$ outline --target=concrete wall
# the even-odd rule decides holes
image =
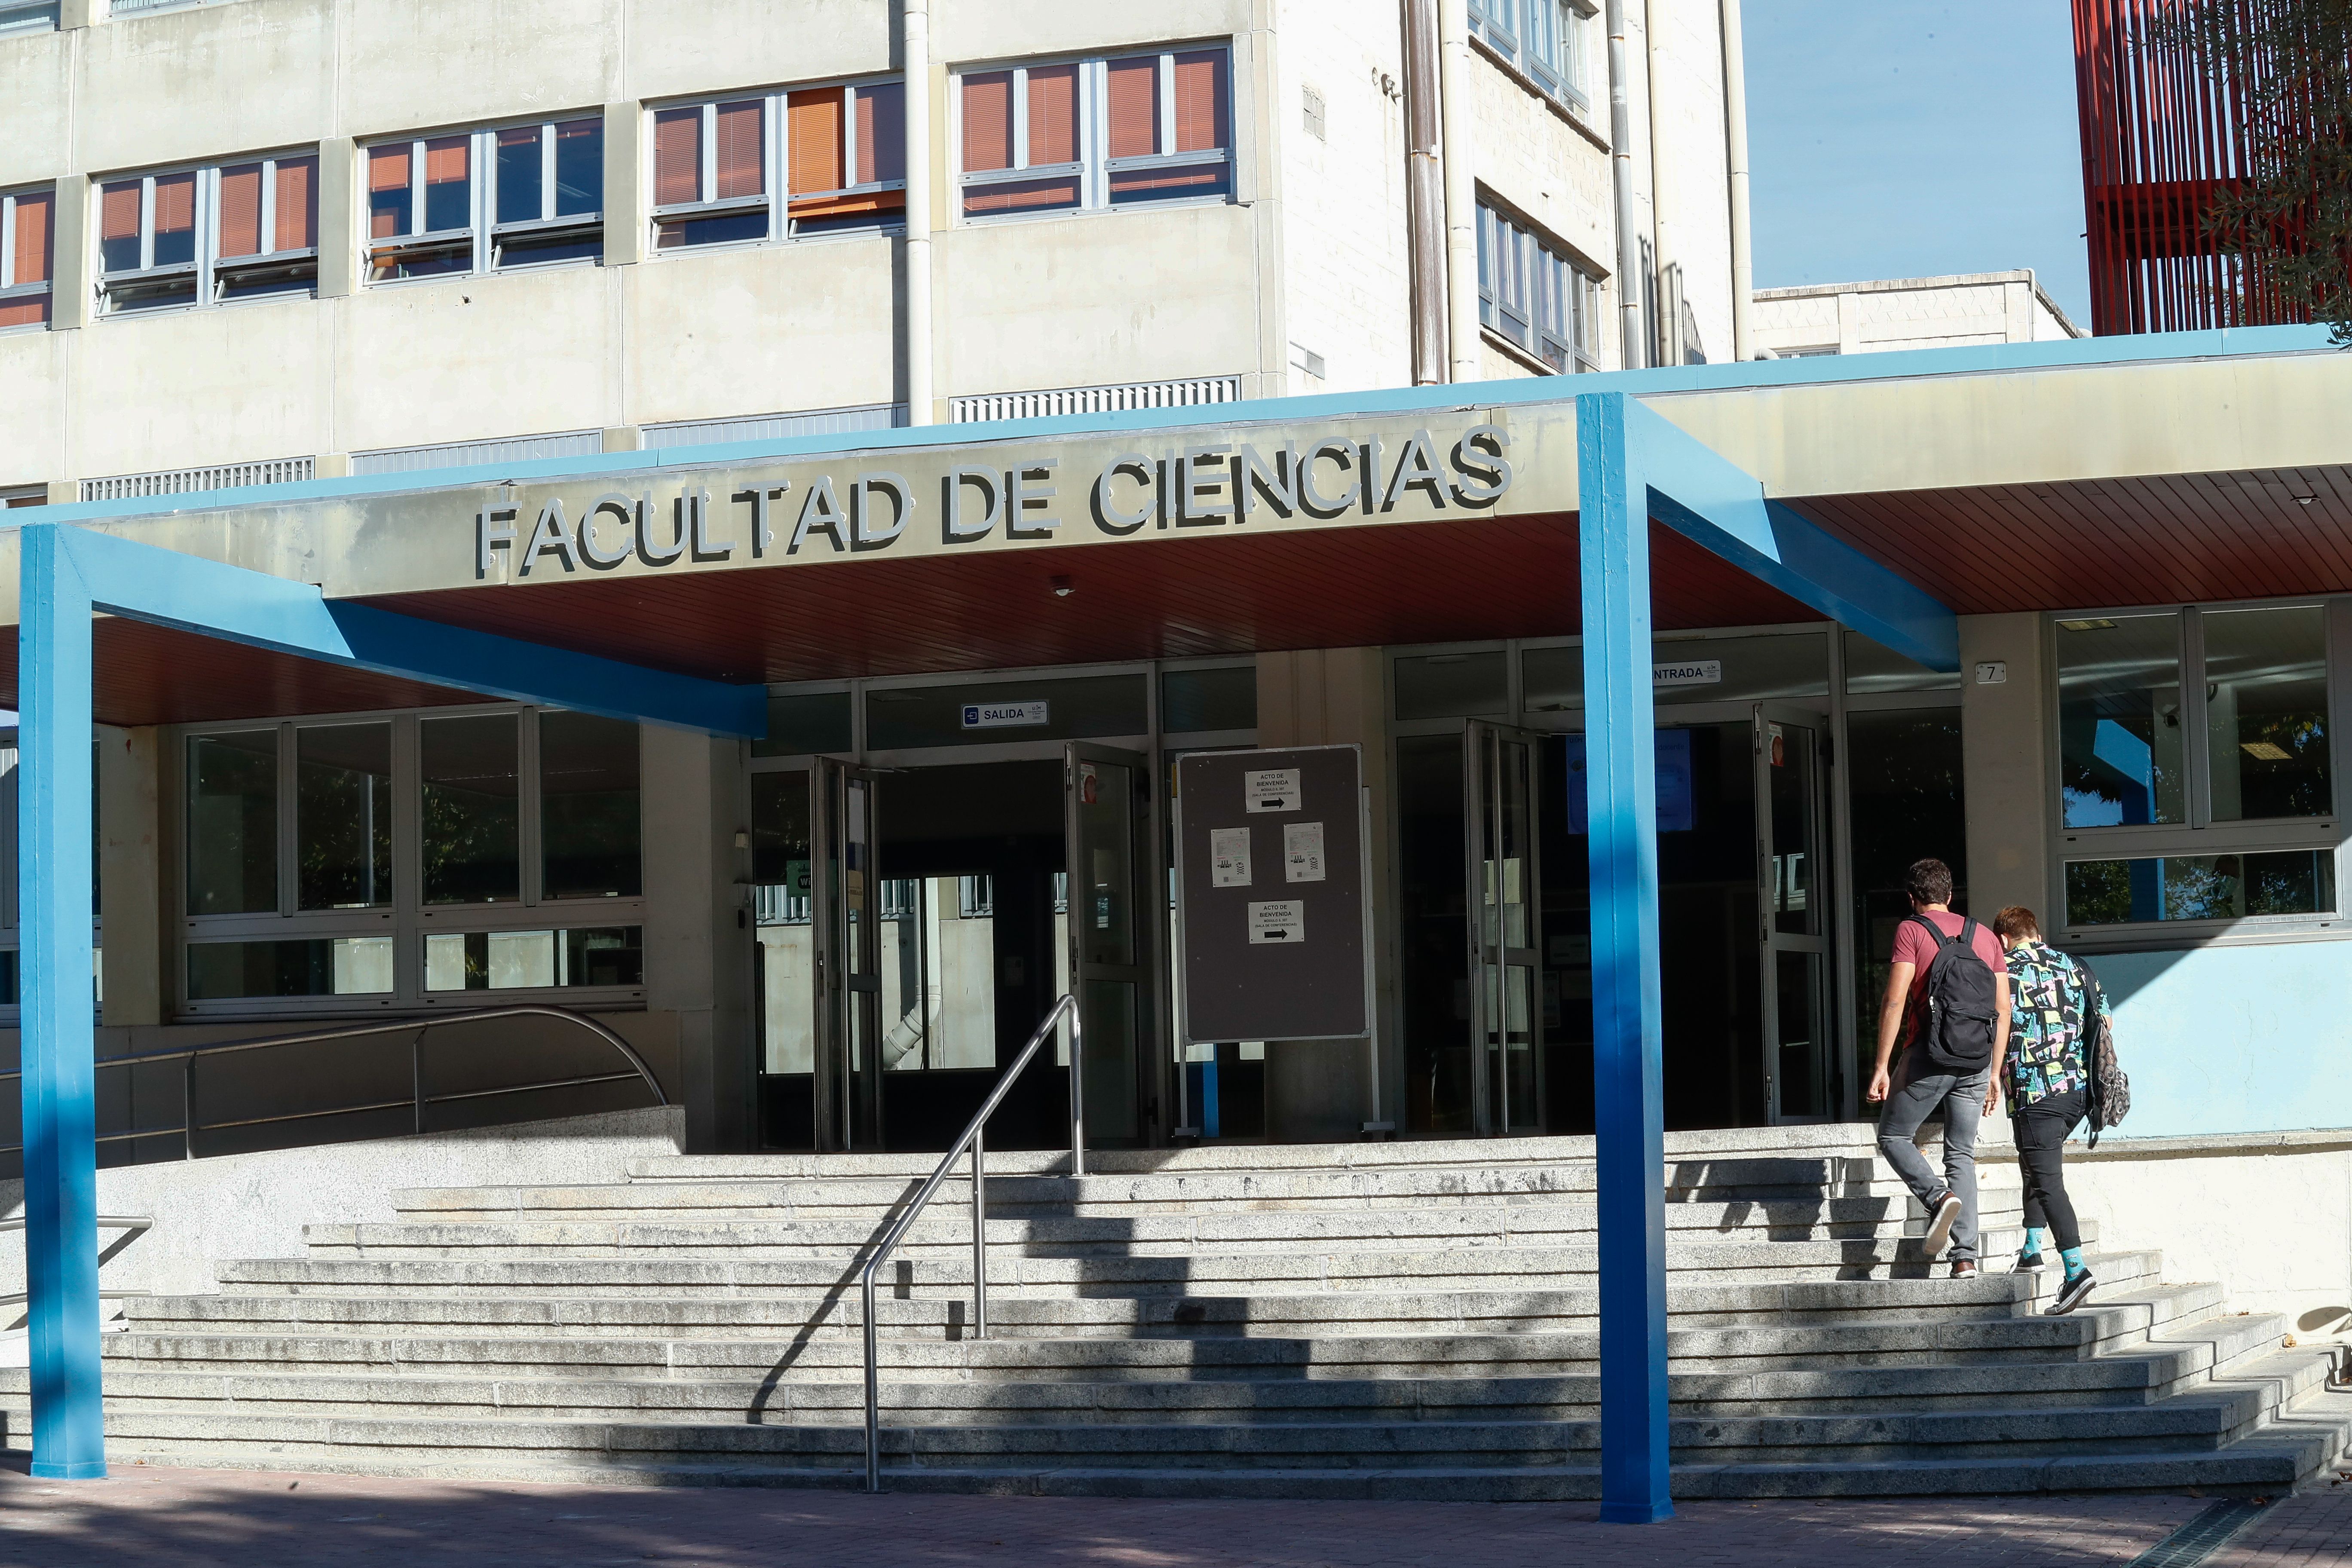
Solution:
[[[155,1223],[101,1266],[100,1288],[177,1294],[214,1292],[214,1264],[226,1259],[301,1257],[305,1225],[392,1222],[394,1193],[404,1188],[512,1184],[604,1184],[625,1180],[627,1161],[683,1152],[683,1112],[673,1109],[619,1112],[503,1127],[103,1170],[98,1177],[98,1212],[106,1216],[150,1216]],[[0,1293],[24,1289],[22,1233],[0,1233]],[[0,1362],[22,1364],[22,1306],[0,1308]],[[0,1216],[23,1214],[22,1182],[0,1180]],[[125,1233],[111,1229],[101,1233],[100,1249],[113,1246]]]
[[[1757,290],[1751,321],[1758,345],[1781,354],[1825,352],[1850,353],[1991,343],[2042,342],[2083,335],[2042,289],[2030,268],[2004,272],[1764,289]]]

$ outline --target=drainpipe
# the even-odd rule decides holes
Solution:
[[[1444,383],[1448,378],[1446,331],[1449,307],[1448,257],[1439,80],[1438,0],[1406,0],[1402,7],[1408,219],[1412,375],[1414,385]]]
[[[1613,200],[1617,248],[1616,275],[1622,369],[1642,368],[1647,362],[1645,336],[1642,322],[1642,261],[1640,237],[1633,221],[1633,130],[1628,79],[1629,48],[1626,32],[1625,0],[1606,0]]]
[[[1684,362],[1681,313],[1683,298],[1679,249],[1672,215],[1676,211],[1673,162],[1664,153],[1664,83],[1667,75],[1660,59],[1660,34],[1656,24],[1660,0],[1644,0],[1644,89],[1648,109],[1650,191],[1652,199],[1654,302],[1654,341],[1650,346],[1655,364],[1678,364]]]
[[[934,423],[931,242],[932,195],[931,79],[928,32],[929,0],[903,0],[902,36],[904,141],[906,160],[905,276],[906,388],[908,423],[915,426]]]
[[[1720,0],[1721,31],[1724,63],[1726,132],[1730,228],[1734,358],[1743,363],[1755,357],[1751,321],[1753,282],[1748,132],[1746,114],[1741,0]]]
[[[1480,380],[1474,120],[1470,100],[1472,74],[1476,66],[1469,42],[1467,0],[1438,0],[1440,79],[1444,164],[1444,205],[1446,233],[1447,324],[1451,381],[1458,383]]]

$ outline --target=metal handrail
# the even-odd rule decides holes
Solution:
[[[99,1261],[102,1264],[131,1241],[152,1227],[152,1217],[144,1215],[98,1215],[93,1223],[98,1229],[121,1229],[131,1233],[113,1247],[101,1254]],[[142,1288],[103,1289],[99,1291],[100,1298],[115,1300],[148,1296],[152,1292]],[[19,1215],[0,1220],[0,1232],[24,1230],[26,1226],[26,1216]],[[29,1292],[20,1291],[0,1295],[0,1307],[22,1304],[29,1300]]]
[[[971,1153],[973,1282],[975,1295],[974,1338],[987,1337],[984,1143],[982,1129],[1066,1014],[1070,1030],[1071,1177],[1084,1177],[1084,1109],[1082,1030],[1075,995],[1066,993],[1059,998],[963,1131],[872,1253],[861,1274],[864,1343],[866,1490],[879,1493],[878,1356],[876,1277],[944,1181],[956,1159],[969,1146]]]
[[[383,1101],[207,1124],[214,1129],[257,1125],[414,1106],[413,1131],[425,1131],[425,1108],[428,1104],[638,1079],[648,1088],[658,1106],[669,1105],[660,1085],[638,1053],[613,1029],[579,1012],[541,1005],[517,1005],[367,1026],[352,1026],[296,1034],[177,1047],[97,1058],[95,1068],[119,1068],[162,1060],[184,1059],[184,1112],[181,1125],[100,1136],[99,1142],[182,1133],[184,1159],[193,1159],[193,1134],[208,1127],[194,1119],[194,1077],[196,1061],[202,1057],[415,1031],[411,1044],[413,1096],[406,1101]],[[521,1016],[544,1016],[582,1026],[618,1050],[635,1071],[577,1077],[512,1088],[427,1096],[424,1091],[422,1045],[425,1032],[442,1026]],[[0,1072],[0,1081],[21,1078],[22,1068]],[[22,1152],[20,1145],[0,1146],[0,1153]]]

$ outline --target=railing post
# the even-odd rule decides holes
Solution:
[[[861,1280],[865,1359],[866,1401],[866,1489],[870,1494],[880,1492],[878,1441],[878,1342],[876,1318],[876,1295],[873,1274],[869,1268]]]
[[[1074,1179],[1085,1176],[1085,1132],[1083,1064],[1083,1037],[1079,1005],[1073,992],[1069,998],[1070,1059],[1069,1083],[1072,1133],[1071,1173]]]
[[[985,1215],[984,1128],[975,1126],[971,1144],[972,1177],[972,1250],[975,1296],[974,1338],[984,1339],[988,1336]]]
[[[425,1101],[422,1075],[422,1043],[427,1025],[419,1027],[412,1037],[412,1076],[414,1100],[413,1132],[421,1133],[425,1131]]]
[[[184,1161],[193,1161],[193,1139],[195,1129],[194,1100],[196,1054],[192,1050],[185,1058],[184,1064]]]

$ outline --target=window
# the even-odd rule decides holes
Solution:
[[[1470,33],[1529,78],[1541,90],[1581,112],[1590,107],[1586,88],[1590,27],[1595,10],[1572,0],[1469,0]]]
[[[905,201],[904,100],[899,81],[878,81],[792,89],[656,110],[653,116],[655,247],[659,250],[849,231],[869,231],[903,222]]]
[[[376,143],[366,148],[370,281],[374,282],[600,258],[603,251],[603,124],[592,116]]]
[[[50,318],[54,258],[54,191],[44,189],[0,195],[0,329],[47,325]]]
[[[1178,200],[1228,198],[1232,188],[1231,88],[1227,51],[1214,47],[1020,66],[962,74],[958,92],[961,203],[966,219],[985,219]]]
[[[1504,213],[1481,203],[1478,212],[1477,237],[1481,325],[1560,372],[1598,370],[1599,281]]]
[[[2326,607],[2294,605],[2059,616],[2054,626],[2058,695],[2058,818],[2063,837],[2065,923],[2072,927],[2331,915],[2337,910]]]
[[[424,1001],[444,992],[639,986],[642,983],[638,735],[632,723],[556,710],[499,709],[213,726],[185,732],[181,747],[186,1002],[194,1012],[247,1010],[268,999],[365,997],[371,1005]]]
[[[317,272],[318,160],[305,152],[219,165],[166,171],[103,181],[99,185],[100,309],[106,314],[213,304],[312,290]]]

